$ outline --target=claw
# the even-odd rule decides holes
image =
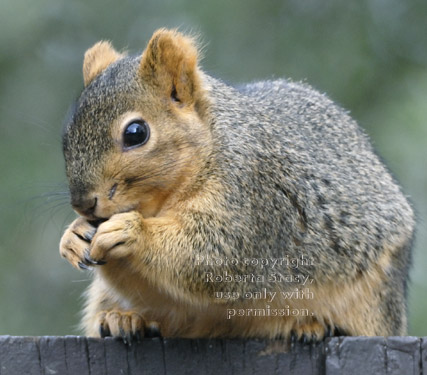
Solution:
[[[119,328],[120,335],[125,345],[129,344],[130,347],[131,344],[128,339],[128,333],[127,335],[124,329],[120,327],[120,330]]]
[[[310,341],[310,340],[306,334],[303,334],[300,340],[300,342],[301,342],[305,345],[309,343]]]
[[[94,264],[95,266],[96,262],[90,257],[89,253],[89,249],[87,249],[89,248],[85,249],[84,254],[84,259],[87,263],[92,264]]]
[[[129,331],[126,335],[126,339],[129,346],[131,346],[133,341],[133,337],[131,333]]]
[[[311,340],[311,344],[316,345],[320,342],[320,340],[317,334],[315,333],[313,334],[312,335]]]
[[[78,265],[80,269],[85,270],[92,270],[92,267],[89,266],[81,262],[78,262]]]
[[[297,334],[293,331],[291,331],[291,337],[290,335],[291,341],[291,345],[292,349],[294,347],[298,340],[298,338]]]
[[[336,336],[347,336],[347,335],[341,328],[337,327],[335,327],[333,335]]]
[[[144,334],[145,332],[145,337],[151,338],[156,337],[161,337],[161,334],[158,326],[153,324],[147,327],[146,328]]]
[[[103,260],[99,260],[97,261],[92,259],[89,254],[89,249],[86,249],[84,253],[84,258],[87,264],[88,263],[94,265],[103,265],[107,263],[107,262]]]
[[[86,239],[86,235],[80,235],[79,233],[75,232],[73,232],[79,239],[86,242],[90,242],[90,241],[87,237]]]
[[[140,331],[137,331],[134,336],[135,336],[135,338],[137,342],[137,343],[141,343],[142,340],[141,333]]]
[[[96,232],[96,229],[94,229],[89,231],[84,234],[84,239],[89,242],[91,242]]]
[[[101,338],[104,338],[108,336],[111,336],[111,334],[108,328],[105,328],[103,324],[101,324],[99,328],[99,330]]]

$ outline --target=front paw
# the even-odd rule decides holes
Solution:
[[[142,215],[135,211],[130,212],[114,214],[110,219],[102,223],[98,228],[92,240],[88,251],[86,254],[86,259],[89,263],[96,264],[103,264],[112,258],[122,258],[132,254],[133,250],[139,246],[143,228]]]
[[[85,258],[85,254],[88,250],[92,239],[97,229],[85,219],[80,217],[75,220],[72,223],[66,230],[63,235],[60,242],[60,252],[61,256],[68,260],[74,268],[82,269],[86,269],[90,268]]]

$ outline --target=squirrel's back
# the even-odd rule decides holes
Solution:
[[[319,271],[316,280],[322,277],[333,279],[340,277],[356,276],[358,272],[367,270],[382,254],[390,249],[410,247],[414,223],[413,210],[394,179],[374,151],[366,135],[349,115],[327,97],[305,84],[290,82],[285,80],[267,81],[249,84],[238,89],[231,88],[216,80],[208,78],[211,88],[212,106],[211,113],[214,132],[217,138],[217,157],[227,172],[223,174],[225,190],[231,204],[242,204],[242,209],[235,212],[248,226],[246,240],[256,245],[253,250],[255,256],[257,249],[267,249],[277,256],[284,253],[297,257],[302,251],[313,258]],[[409,258],[409,252],[405,252],[405,264]],[[240,202],[233,202],[238,193]]]

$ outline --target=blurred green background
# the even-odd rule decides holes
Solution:
[[[62,121],[69,105],[82,89],[81,65],[84,51],[99,39],[109,39],[119,49],[140,53],[154,30],[160,27],[175,27],[201,35],[204,48],[203,68],[211,74],[228,82],[237,83],[285,76],[297,80],[305,80],[349,110],[371,136],[377,149],[401,183],[417,210],[419,221],[410,294],[410,335],[427,335],[427,255],[424,249],[427,242],[426,220],[427,212],[427,2],[423,0],[287,0],[283,1],[221,0],[207,2],[187,0],[108,1],[64,0],[0,0],[0,334],[27,335],[55,335],[78,334],[77,325],[82,302],[80,296],[88,283],[89,275],[72,269],[58,254],[58,244],[64,227],[75,217],[68,204],[61,148]]]

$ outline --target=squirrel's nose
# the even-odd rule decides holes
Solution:
[[[97,197],[92,198],[84,197],[76,197],[78,198],[73,197],[71,201],[71,204],[74,209],[84,216],[93,216],[94,213],[97,205],[98,200]]]

